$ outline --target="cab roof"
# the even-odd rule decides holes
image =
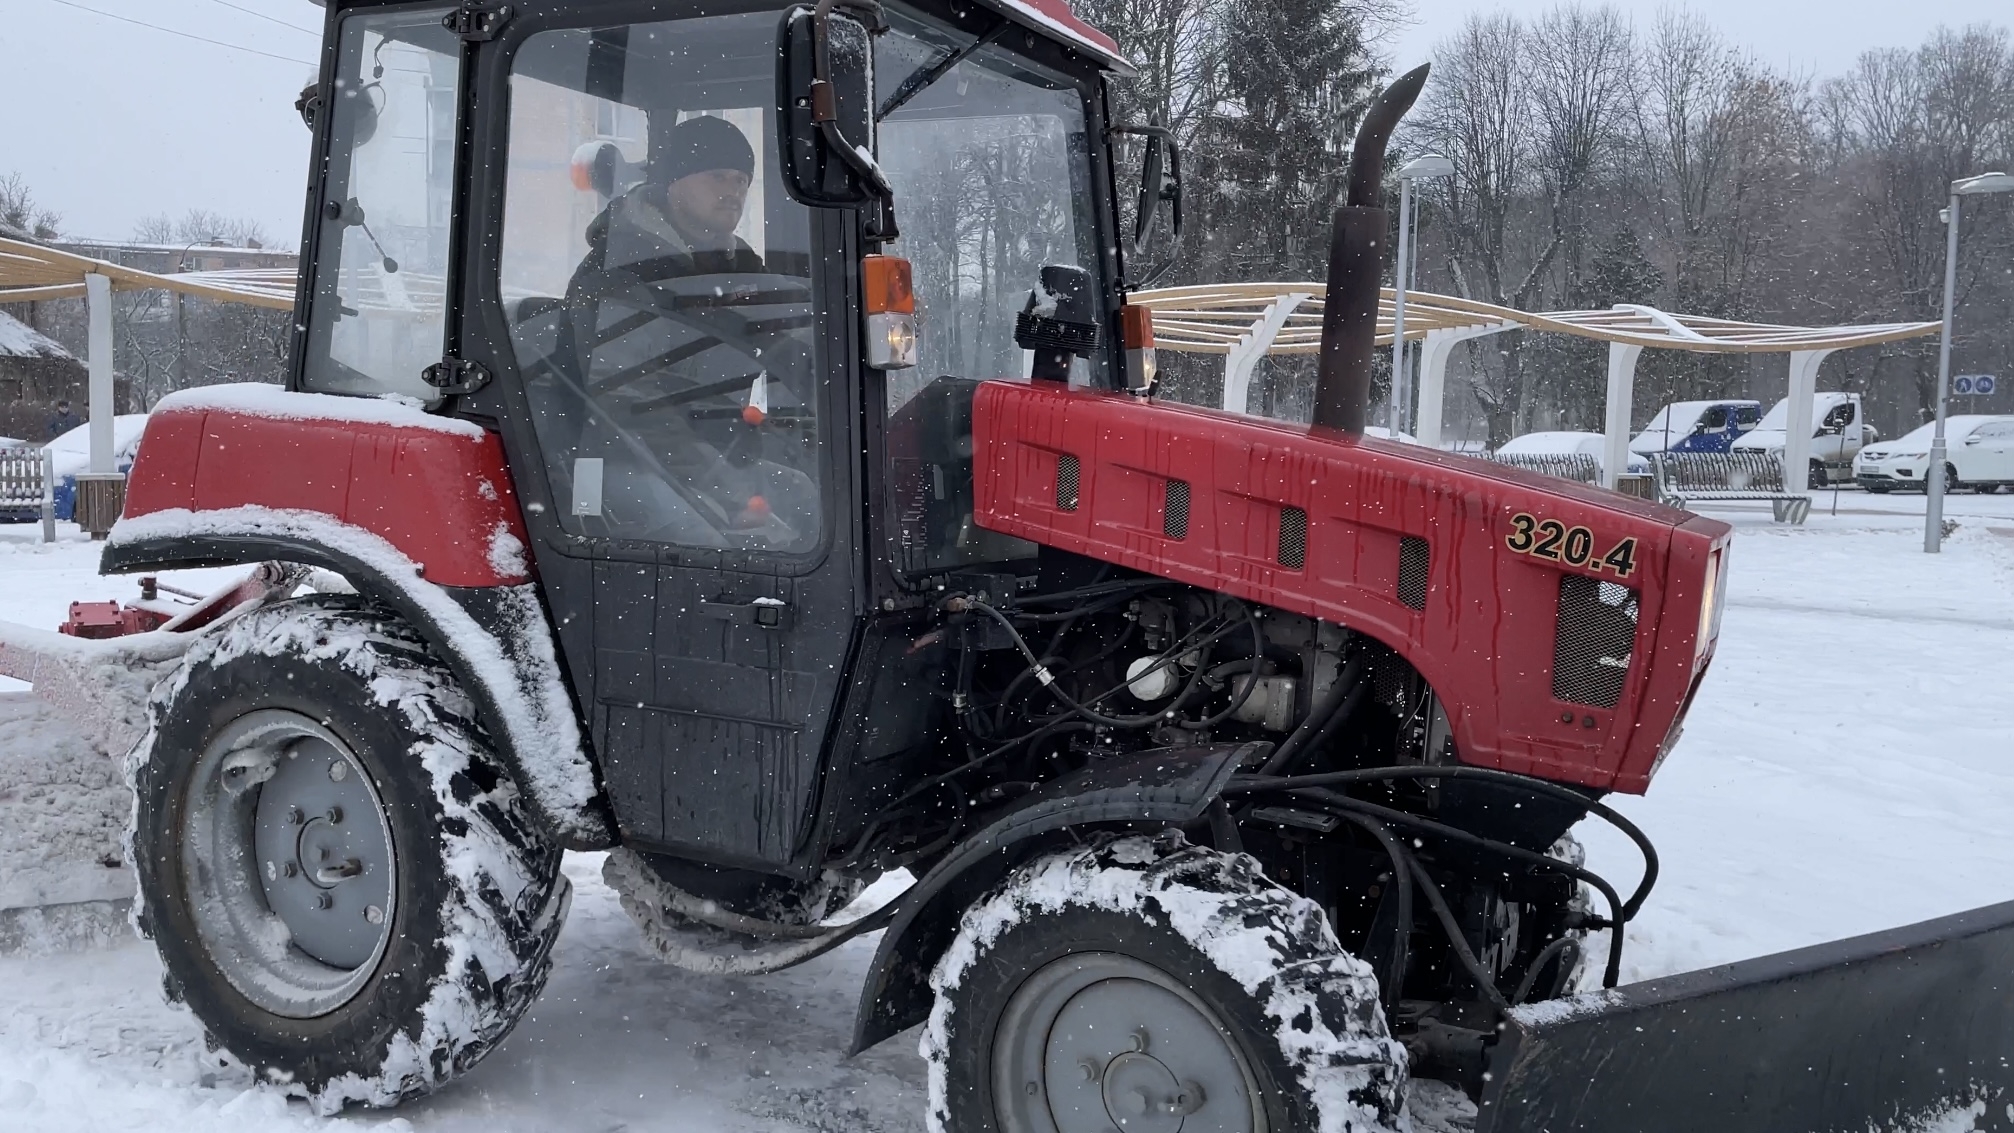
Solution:
[[[1122,52],[1113,38],[1082,20],[1064,0],[980,0],[983,5],[1030,29],[1056,37],[1092,56],[1109,69],[1129,77],[1137,74],[1137,70]]]

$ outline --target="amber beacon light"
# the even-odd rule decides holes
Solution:
[[[910,262],[899,257],[868,255],[862,261],[863,302],[866,318],[867,364],[873,369],[890,370],[914,367],[918,360],[918,344],[915,320],[915,300]]]

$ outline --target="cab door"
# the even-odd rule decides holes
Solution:
[[[578,7],[526,3],[483,54],[478,134],[493,146],[474,179],[471,230],[495,235],[462,348],[499,377],[472,401],[501,417],[567,663],[625,840],[735,867],[786,870],[805,846],[822,779],[821,754],[862,608],[855,482],[851,320],[846,271],[850,216],[794,203],[778,180],[774,113],[777,18],[773,11],[578,26]]]

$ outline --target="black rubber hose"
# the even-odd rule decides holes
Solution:
[[[1412,866],[1409,855],[1383,824],[1365,815],[1344,813],[1339,816],[1367,831],[1381,844],[1391,863],[1396,925],[1388,970],[1381,982],[1382,998],[1389,1018],[1398,1004],[1410,958],[1411,937],[1413,932],[1412,882]]]
[[[1551,962],[1558,958],[1567,948],[1577,943],[1572,937],[1563,936],[1549,944],[1539,952],[1520,981],[1511,998],[1512,1005],[1523,1004],[1531,992],[1539,976]]]
[[[1299,756],[1302,751],[1317,749],[1362,703],[1362,692],[1370,686],[1362,679],[1364,664],[1362,658],[1353,658],[1339,674],[1335,686],[1319,711],[1312,711],[1257,772],[1262,776],[1271,776],[1288,769],[1290,762]]]
[[[1545,781],[1486,768],[1409,766],[1359,769],[1275,778],[1235,777],[1223,791],[1228,794],[1309,787],[1324,787],[1407,779],[1466,779],[1496,783],[1572,803],[1614,826],[1634,843],[1644,858],[1644,874],[1636,890],[1622,905],[1623,920],[1633,919],[1650,893],[1660,873],[1659,861],[1653,844],[1635,824],[1608,807],[1570,789]]]
[[[1437,821],[1338,794],[1322,788],[1298,788],[1286,793],[1323,803],[1340,811],[1356,811],[1396,825],[1406,827],[1541,868],[1567,874],[1596,888],[1608,901],[1612,914],[1609,925],[1612,940],[1604,987],[1613,988],[1618,981],[1626,918],[1623,914],[1623,904],[1613,886],[1600,876],[1585,869],[1546,855],[1483,837]]]
[[[1169,708],[1138,716],[1118,717],[1103,714],[1077,701],[1059,687],[1053,675],[1036,656],[1016,627],[1002,612],[983,602],[965,599],[966,608],[978,611],[991,617],[1007,631],[1016,648],[1022,653],[1033,673],[1046,689],[1075,714],[1095,723],[1110,727],[1133,729],[1149,726],[1163,719],[1166,713],[1185,701],[1201,678],[1203,667],[1198,665],[1174,703]],[[1172,663],[1172,657],[1204,648],[1234,630],[1234,625],[1217,631],[1194,646],[1178,647],[1163,663]],[[1091,699],[1096,703],[1124,688],[1137,676]]]
[[[1509,1013],[1511,1005],[1495,985],[1493,978],[1473,952],[1437,884],[1415,863],[1409,868],[1413,879],[1441,924],[1454,952],[1480,993],[1502,1013]]]

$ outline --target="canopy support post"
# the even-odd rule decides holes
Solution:
[[[1610,345],[1607,381],[1604,460],[1601,472],[1603,487],[1614,490],[1628,464],[1630,432],[1632,415],[1635,369],[1644,347],[1613,341]]]
[[[89,472],[110,473],[114,471],[114,347],[112,297],[112,281],[105,274],[89,273],[85,275],[88,323],[88,376]]]
[[[1790,354],[1788,396],[1785,424],[1785,445],[1783,453],[1783,489],[1787,494],[1806,495],[1809,491],[1808,469],[1815,426],[1813,419],[1816,379],[1821,363],[1833,352],[1829,350],[1798,350]]]
[[[1225,359],[1224,382],[1221,406],[1225,410],[1242,414],[1249,413],[1249,386],[1257,361],[1269,352],[1274,341],[1297,307],[1310,297],[1310,293],[1292,292],[1280,296],[1269,305],[1240,340],[1230,347]]]

